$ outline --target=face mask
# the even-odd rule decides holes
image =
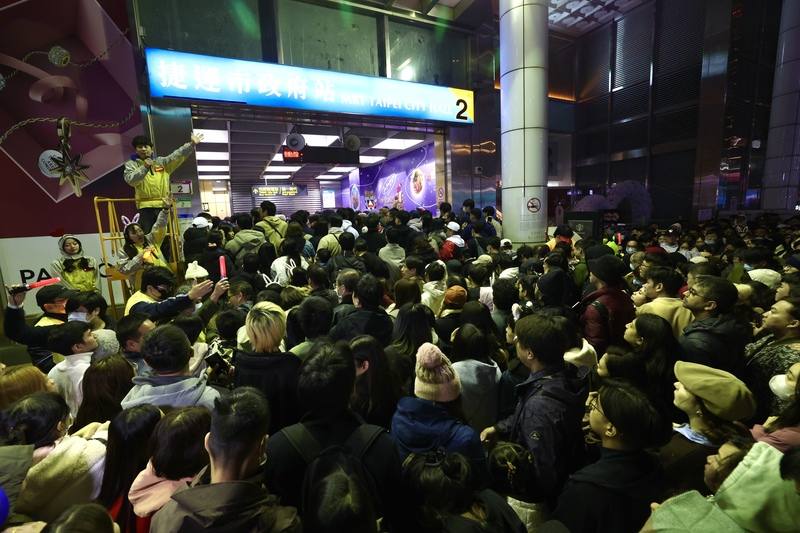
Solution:
[[[712,246],[714,245],[716,241],[712,239],[707,239],[704,241],[706,245]]]
[[[776,375],[771,378],[769,382],[769,386],[773,393],[781,400],[790,400],[794,395],[794,390],[788,386],[785,373],[780,375]]]
[[[75,321],[84,322],[88,322],[89,320],[86,312],[82,312],[76,311],[77,312],[73,312],[68,315],[68,322]]]
[[[744,263],[743,267],[746,272],[752,271],[754,267],[752,265]]]
[[[629,267],[631,271],[635,271],[636,270],[636,266],[634,264],[630,263],[629,262]]]
[[[630,247],[626,247],[625,252],[629,255],[631,255],[637,252],[638,251],[634,248]]]

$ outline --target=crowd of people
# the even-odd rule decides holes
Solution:
[[[128,220],[116,269],[128,276],[131,295],[120,310],[110,309],[97,287],[97,265],[74,235],[61,237],[52,270],[63,279],[34,293],[42,317],[30,324],[22,309],[28,292],[11,286],[3,324],[6,337],[26,346],[32,362],[0,369],[0,523],[14,531],[170,532],[174,531],[459,532],[797,531],[800,512],[800,219],[720,220],[693,225],[624,227],[596,239],[559,225],[546,245],[514,247],[493,210],[466,199],[459,212],[442,202],[437,214],[393,208],[366,213],[345,208],[317,213],[278,214],[272,201],[224,220],[200,212],[182,237],[183,266],[176,272],[162,244],[169,200],[148,200],[145,220]],[[131,176],[146,175],[149,167],[131,165]]]

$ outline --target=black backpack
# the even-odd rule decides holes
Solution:
[[[342,445],[333,445],[323,449],[319,443],[302,423],[298,423],[281,430],[291,445],[302,458],[306,465],[302,488],[301,509],[305,509],[305,505],[312,489],[322,478],[330,472],[330,465],[335,464],[339,466],[346,472],[353,474],[359,478],[372,496],[373,502],[376,512],[381,513],[383,508],[374,478],[365,466],[363,460],[365,455],[374,443],[386,430],[382,427],[364,423],[354,430]]]

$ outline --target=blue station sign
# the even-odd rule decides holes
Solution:
[[[249,105],[311,111],[400,118],[464,124],[474,124],[474,104],[472,91],[389,79],[283,65],[201,55],[190,53],[150,48],[145,50],[151,96],[158,98],[180,98],[239,103]]]

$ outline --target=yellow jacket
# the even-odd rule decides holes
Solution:
[[[151,303],[155,303],[158,301],[146,294],[141,291],[138,291],[131,295],[131,296],[126,303],[124,314],[124,316],[129,315],[131,308],[138,303],[143,302]]]
[[[135,196],[137,209],[146,208],[157,208],[162,207],[164,198],[170,195],[170,174],[176,170],[187,158],[193,148],[192,143],[186,143],[165,157],[157,157],[153,159],[154,163],[151,171],[144,165],[144,161],[135,156],[124,164],[124,180],[135,189]]]

